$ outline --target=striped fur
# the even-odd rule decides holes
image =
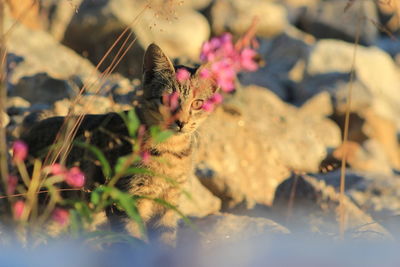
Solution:
[[[199,78],[197,69],[186,68],[191,74],[191,79],[180,84],[175,77],[175,68],[157,45],[152,44],[146,51],[143,66],[143,98],[135,110],[141,122],[149,128],[153,126],[165,126],[174,131],[174,135],[162,143],[155,143],[145,134],[144,149],[150,152],[152,158],[139,166],[150,170],[157,175],[138,175],[122,177],[117,183],[117,187],[133,195],[140,195],[152,198],[159,198],[173,205],[178,205],[180,190],[179,186],[185,182],[192,168],[192,158],[195,140],[194,134],[199,125],[209,115],[203,109],[192,109],[192,102],[200,99],[204,101],[212,95],[214,91],[210,82]],[[87,142],[99,148],[104,154],[109,163],[114,166],[118,158],[132,153],[132,147],[128,137],[128,131],[120,115],[113,113],[101,115],[86,115],[83,120],[77,132],[75,139]],[[138,209],[149,231],[149,238],[173,244],[175,237],[177,218],[175,212],[147,199],[138,200]],[[31,157],[44,157],[39,153],[54,142],[56,136],[64,121],[64,117],[54,117],[42,121],[33,126],[30,131],[21,138],[29,145]],[[87,179],[86,189],[91,190],[106,181],[102,171],[91,153],[82,148],[73,147],[67,159],[67,166],[78,165],[84,171]],[[107,217],[116,231],[125,231],[138,238],[139,233],[137,224],[129,219],[125,214],[114,207],[107,210]],[[173,112],[174,120],[170,121],[171,113],[166,112],[166,107],[160,102],[164,93],[179,92],[179,107]]]

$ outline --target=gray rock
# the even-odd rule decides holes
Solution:
[[[9,124],[10,120],[9,116],[8,115],[8,114],[3,111],[1,111],[0,114],[0,127],[2,127],[2,128],[7,126]]]
[[[135,5],[136,1],[127,1],[119,6],[116,10],[121,13],[125,11],[129,13],[129,22],[125,22],[120,20],[110,7],[112,0],[99,1],[83,0],[79,7],[79,12],[74,15],[66,28],[63,40],[63,44],[71,48],[80,54],[84,54],[90,61],[97,65],[103,58],[124,30],[132,21],[134,17],[139,11],[137,8],[133,8],[132,5],[136,7],[142,5]],[[135,41],[131,48],[126,53],[124,57],[115,68],[114,71],[129,77],[141,77],[142,69],[142,60],[144,53],[144,48]],[[104,71],[113,63],[114,59],[119,57],[118,51],[130,33],[131,37],[127,40],[124,48],[126,49],[134,39],[135,35],[132,31],[128,30],[128,32],[123,36],[115,47],[103,61],[99,68],[100,71]]]
[[[215,1],[211,9],[211,21],[212,29],[215,34],[220,34],[227,31],[231,32],[236,35],[243,35],[252,23],[253,18],[258,17],[259,19],[256,33],[258,36],[267,37],[275,36],[283,32],[289,23],[288,24],[287,12],[283,5],[271,1],[255,0],[251,1],[243,0],[222,0],[218,1]]]
[[[9,72],[8,82],[14,87],[22,77],[28,77],[36,75],[39,73],[44,73],[52,79],[68,81],[73,81],[77,79],[81,81],[89,83],[99,79],[98,73],[89,61],[82,58],[73,51],[59,44],[52,36],[45,32],[31,30],[17,23],[8,36],[8,59],[15,59],[9,63]],[[13,22],[11,19],[6,19],[6,28],[10,28]]]
[[[273,39],[261,39],[258,51],[266,65],[253,72],[245,72],[240,74],[240,80],[243,85],[255,85],[268,88],[284,100],[290,100],[291,96],[289,89],[295,79],[293,72],[300,72],[296,74],[300,79],[304,72],[304,66],[311,50],[311,46],[304,39],[292,32],[281,34]],[[301,64],[304,65],[300,70],[296,70]]]
[[[373,109],[377,114],[396,122],[398,129],[400,129],[400,120],[398,114],[400,114],[400,95],[397,87],[392,85],[400,84],[400,75],[397,67],[389,55],[383,51],[375,47],[367,47],[356,46],[356,58],[354,62],[355,74],[360,84],[355,86],[360,87],[365,86],[369,94],[362,93],[363,97],[370,95],[370,102]],[[352,67],[355,45],[335,40],[322,40],[317,43],[312,52],[309,59],[306,70],[308,75],[313,76],[335,72],[344,73],[349,73]],[[364,88],[359,88],[358,91],[364,91]]]
[[[340,215],[340,197],[338,192],[331,186],[321,179],[317,179],[309,176],[302,175],[300,176],[294,176],[280,184],[276,191],[273,207],[287,223],[287,227],[293,232],[307,233],[306,235],[338,237],[339,231],[339,227],[338,223]],[[343,199],[345,223],[344,228],[346,238],[354,239],[381,240],[392,240],[392,236],[389,232],[370,216],[365,213],[360,209],[345,195]],[[335,178],[335,186],[339,180]]]
[[[215,195],[221,198],[224,210],[245,200],[251,207],[254,203],[271,204],[273,195],[277,185],[289,175],[289,169],[304,171],[317,171],[320,163],[326,156],[327,147],[336,147],[340,142],[340,132],[336,125],[317,112],[312,115],[293,106],[283,103],[277,96],[263,88],[252,86],[238,92],[236,96],[225,104],[212,115],[205,123],[200,131],[201,141],[198,162],[200,171],[198,173],[203,184]]]
[[[205,17],[198,12],[192,9],[183,7],[179,8],[171,6],[166,1],[159,5],[156,4],[151,6],[152,8],[147,10],[141,14],[137,22],[132,24],[132,14],[136,14],[140,11],[132,0],[112,0],[110,3],[110,9],[116,17],[126,25],[130,25],[131,28],[135,33],[138,38],[138,42],[144,47],[147,47],[150,43],[154,42],[158,44],[168,56],[173,58],[180,57],[186,57],[194,60],[198,60],[200,49],[204,41],[208,40],[210,33],[210,28]],[[120,6],[124,6],[123,10]],[[195,35],[193,31],[195,28]]]
[[[400,176],[391,174],[378,173],[361,171],[348,170],[346,172],[346,195],[352,199],[357,205],[361,209],[373,216],[375,220],[380,222],[383,226],[388,228],[393,235],[400,236],[400,228],[394,224],[400,213],[400,204],[398,200],[400,197]],[[329,185],[332,185],[338,192],[340,181],[340,170],[328,173],[315,175],[318,179],[323,180]]]
[[[318,38],[323,38],[338,39],[350,42],[354,42],[359,26],[360,28],[360,44],[373,44],[378,36],[378,28],[370,21],[378,21],[378,16],[375,3],[371,0],[362,1],[355,3],[349,8],[345,10],[346,6],[348,5],[348,1],[334,0],[329,0],[325,1],[320,1],[316,7],[309,6],[304,13],[299,19],[300,28]]]
[[[27,76],[23,77],[16,83],[14,87],[11,91],[11,96],[17,96],[21,97],[32,104],[38,104],[45,103],[50,104],[56,101],[73,97],[75,92],[71,87],[67,81],[60,79],[55,79],[51,77],[46,73],[39,73],[32,76]]]
[[[271,220],[263,218],[255,218],[244,216],[239,216],[226,213],[216,215],[212,215],[192,221],[198,230],[196,231],[189,227],[179,229],[178,234],[178,244],[186,244],[190,243],[192,245],[197,244],[203,248],[210,248],[225,244],[232,244],[245,242],[260,236],[266,239],[289,234],[289,230],[275,222]]]
[[[41,0],[41,6],[42,14],[47,14],[46,21],[46,30],[57,40],[63,40],[65,32],[74,14],[79,12],[78,8],[83,0],[71,0],[67,1],[49,0]]]

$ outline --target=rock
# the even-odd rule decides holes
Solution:
[[[308,7],[300,18],[298,23],[301,29],[312,34],[313,35],[318,38],[323,38],[338,39],[350,42],[354,42],[358,31],[358,26],[360,29],[360,36],[359,40],[361,44],[369,45],[374,43],[378,36],[378,28],[370,21],[378,21],[378,15],[374,1],[370,0],[355,2],[350,7],[348,1],[334,0],[329,0],[327,1],[320,1],[316,7]]]
[[[67,81],[60,79],[56,79],[51,77],[46,73],[39,73],[32,76],[27,76],[23,77],[16,83],[14,88],[10,91],[12,96],[17,96],[21,97],[32,104],[38,104],[45,103],[50,104],[56,101],[63,99],[71,98],[75,93]]]
[[[400,118],[396,115],[400,113],[400,95],[397,88],[394,84],[400,84],[400,75],[397,67],[389,55],[375,47],[365,47],[357,46],[356,55],[356,59],[354,63],[355,77],[362,85],[366,87],[370,96],[370,102],[373,109],[377,114],[388,119],[395,121],[398,129],[400,129]],[[320,40],[314,48],[310,56],[306,70],[308,75],[313,76],[335,72],[344,73],[350,73],[354,55],[354,45],[336,40]]]
[[[113,101],[108,98],[103,96],[93,95],[85,95],[80,97],[77,103],[73,105],[70,100],[66,99],[60,101],[54,102],[54,113],[58,116],[66,116],[72,107],[72,114],[102,114],[114,111]]]
[[[375,143],[374,148],[370,147],[368,154],[371,156],[375,154],[375,157],[382,152],[386,155],[378,156],[381,160],[379,161],[382,165],[381,170],[385,169],[388,165],[392,168],[399,168],[400,161],[399,142],[397,138],[397,127],[393,121],[379,115],[371,108],[364,108],[355,113],[350,113],[348,140],[356,142],[363,146],[367,139],[372,139]],[[343,132],[344,129],[345,115],[336,113],[332,118],[341,128]],[[374,158],[378,159],[373,156],[370,160]]]
[[[400,230],[398,226],[393,223],[397,221],[400,213],[400,205],[398,201],[400,194],[400,176],[391,174],[387,174],[359,171],[348,170],[346,172],[346,195],[350,197],[357,205],[361,209],[370,214],[393,234],[400,237]],[[318,179],[323,180],[329,185],[331,185],[338,190],[340,182],[340,170],[328,173],[315,175]]]
[[[308,115],[312,116],[316,114],[316,112],[322,116],[329,116],[333,114],[333,105],[331,97],[328,92],[323,91],[318,94],[317,94],[313,97],[308,99],[308,101],[304,103],[301,107],[301,111],[303,115]]]
[[[199,231],[193,231],[193,229],[189,227],[179,229],[178,234],[178,248],[180,244],[184,245],[189,243],[192,245],[197,243],[204,248],[211,248],[223,244],[232,244],[244,242],[262,236],[265,238],[270,238],[287,235],[289,232],[286,228],[271,220],[263,218],[255,218],[244,216],[239,216],[226,213],[223,213],[219,215],[211,215],[204,218],[198,219],[192,221]]]
[[[3,111],[0,111],[0,127],[4,128],[5,127],[9,124],[10,120],[9,116],[8,115],[8,114]]]
[[[52,79],[68,81],[72,82],[76,80],[89,83],[99,79],[98,73],[88,60],[82,58],[70,49],[61,45],[47,33],[40,31],[34,31],[26,28],[20,24],[15,24],[8,37],[8,50],[9,78],[8,82],[15,86],[22,77],[30,77],[40,73],[44,73]],[[13,21],[7,19],[5,28],[9,28],[12,25]]]
[[[374,173],[389,174],[387,175],[393,174],[392,167],[380,143],[373,139],[369,139],[364,141],[361,145],[355,142],[348,141],[332,151],[332,154],[327,157],[323,162],[321,168],[329,171],[333,169],[340,168],[342,159],[346,154],[346,162],[353,170],[360,171],[368,171]]]
[[[40,15],[40,3],[34,0],[11,0],[7,1],[8,7],[12,17],[17,20],[24,25],[32,29],[41,29],[43,25],[42,26],[42,21]]]
[[[399,25],[398,8],[400,5],[400,1],[398,0],[388,0],[384,2],[378,2],[376,3],[379,9],[380,13],[380,19],[381,25],[382,25],[390,32],[395,32],[399,30]]]
[[[239,77],[242,84],[245,85],[255,85],[268,88],[276,94],[283,100],[290,100],[291,96],[289,90],[288,90],[294,80],[301,80],[304,70],[305,62],[308,58],[311,46],[304,39],[292,32],[288,33],[284,33],[272,39],[261,39],[258,51],[265,63],[266,64],[254,72],[241,73]],[[299,72],[299,74],[295,74],[294,72]],[[298,78],[292,77],[297,75]]]
[[[92,62],[98,63],[127,27],[128,30],[108,56],[100,68],[102,72],[112,63],[114,58],[122,56],[118,52],[124,41],[127,40],[124,49],[131,45],[130,49],[126,53],[122,61],[116,66],[115,71],[131,78],[141,78],[142,70],[142,60],[145,48],[152,42],[157,43],[169,57],[186,57],[192,60],[198,60],[202,43],[208,39],[210,34],[210,28],[205,17],[196,11],[185,4],[181,6],[177,3],[158,1],[149,2],[141,0],[109,0],[94,2],[90,0],[84,0],[79,8],[79,12],[73,18],[66,31],[63,43],[72,48],[79,53],[85,53]],[[196,29],[196,34],[193,34],[193,29]]]
[[[339,193],[336,192],[334,187],[328,185],[322,180],[304,175],[299,176],[294,176],[280,184],[276,191],[273,208],[282,215],[282,219],[286,219],[287,227],[293,232],[297,231],[301,233],[317,235],[330,236],[337,236],[339,228],[338,222],[340,215],[340,211],[339,207],[340,199]],[[345,195],[344,198],[345,236],[352,239],[383,240],[392,240],[391,234],[383,227],[368,215],[361,210]]]
[[[132,22],[133,14],[140,12],[136,8],[132,8],[133,5],[142,7],[144,5],[135,5],[136,1],[127,1],[121,4],[125,8],[119,8],[118,12],[129,11],[129,22],[125,23],[116,16],[110,6],[112,0],[99,1],[83,0],[78,8],[79,12],[74,14],[65,31],[63,43],[74,50],[78,53],[83,55],[96,65],[103,60],[103,63],[98,67],[101,72],[105,71],[111,64],[115,64],[115,59],[120,57],[121,53],[125,53],[124,57],[115,68],[114,72],[130,77],[141,77],[142,71],[142,60],[144,53],[144,48],[134,40],[135,36],[133,32],[129,30],[122,36],[117,44],[114,44],[126,28]],[[125,45],[119,54],[118,52],[125,41]],[[132,45],[128,51],[125,51],[129,45]],[[110,51],[108,50],[112,47],[115,47]],[[109,55],[102,59],[107,54]]]
[[[201,182],[215,195],[222,199],[223,210],[234,206],[245,200],[250,207],[255,203],[270,205],[277,185],[289,176],[289,169],[312,172],[317,171],[320,163],[326,156],[327,147],[336,147],[340,142],[340,132],[336,125],[316,112],[312,115],[306,112],[303,114],[300,109],[282,102],[275,94],[259,87],[251,86],[237,92],[236,96],[225,104],[208,119],[200,130],[201,142],[197,165]]]
[[[213,32],[218,35],[228,31],[236,35],[240,36],[244,34],[251,24],[254,18],[258,18],[258,21],[256,35],[264,37],[270,37],[275,36],[283,32],[289,23],[288,24],[287,12],[285,8],[280,4],[271,1],[255,0],[251,1],[243,0],[222,0],[218,1],[215,1],[211,9],[211,24]]]
[[[188,8],[183,8],[175,9],[175,7],[169,7],[167,2],[158,6],[152,4],[152,9],[148,10],[141,14],[137,23],[131,24],[132,20],[132,15],[138,12],[137,6],[130,0],[114,0],[110,2],[110,8],[116,17],[127,25],[131,25],[131,27],[137,36],[138,40],[142,47],[146,47],[153,42],[157,43],[169,57],[175,58],[178,57],[186,57],[194,60],[198,60],[201,47],[204,41],[208,40],[210,33],[210,29],[206,18],[198,12]],[[196,29],[194,34],[192,29]],[[123,9],[119,8],[124,5]]]
[[[181,196],[179,207],[180,211],[187,216],[194,217],[202,217],[206,216],[210,214],[216,213],[220,210],[221,204],[221,200],[213,195],[201,184],[197,178],[194,175],[189,178],[187,182],[183,188],[184,192]]]
[[[47,23],[46,28],[49,33],[57,40],[63,40],[65,32],[74,14],[79,12],[78,8],[83,0],[71,0],[67,1],[49,0],[43,0],[41,4],[42,13],[49,15],[46,18]]]

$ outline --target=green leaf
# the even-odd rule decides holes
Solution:
[[[91,200],[90,200],[92,204],[96,205],[97,206],[99,204],[101,196],[102,190],[102,189],[103,188],[99,187],[97,188],[93,191],[91,193]]]
[[[144,168],[132,167],[127,169],[126,169],[123,174],[124,175],[142,174],[146,174],[153,175],[153,174],[154,173],[149,170]]]
[[[114,187],[103,186],[105,192],[109,193],[110,197],[120,206],[123,211],[125,211],[128,216],[138,224],[141,233],[143,237],[146,235],[146,231],[144,223],[138,211],[137,206],[136,199],[132,196],[130,194],[126,193],[123,192]]]
[[[152,126],[150,129],[150,134],[153,140],[158,143],[164,142],[167,139],[173,135],[173,132],[168,130],[161,131],[160,127],[156,126]]]
[[[82,201],[78,201],[80,202],[75,202],[74,207],[75,209],[82,218],[85,219],[86,222],[91,223],[92,221],[92,214],[90,209],[86,203]]]
[[[123,120],[128,130],[130,137],[135,137],[138,127],[139,129],[140,123],[140,122],[134,110],[133,109],[126,112],[128,113],[124,112],[119,113],[119,114]]]
[[[111,177],[112,173],[112,170],[109,163],[101,150],[95,146],[92,145],[84,142],[78,141],[74,141],[74,145],[78,146],[79,147],[87,149],[95,155],[100,162],[104,176],[106,177],[106,179]]]

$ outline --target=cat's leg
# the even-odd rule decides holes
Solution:
[[[178,217],[175,210],[169,209],[164,208],[163,211],[149,221],[148,228],[149,238],[151,242],[160,242],[169,246],[176,246],[177,224]]]

